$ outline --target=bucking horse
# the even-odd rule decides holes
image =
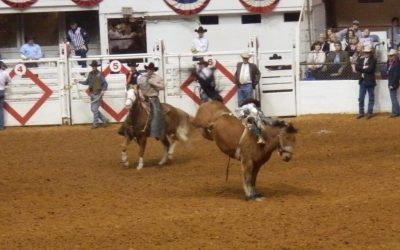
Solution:
[[[121,158],[122,162],[125,166],[129,166],[127,148],[131,141],[135,140],[139,146],[139,160],[136,168],[139,170],[143,168],[144,163],[143,158],[145,151],[147,140],[150,134],[150,117],[151,117],[149,104],[140,98],[136,89],[133,88],[127,91],[127,100],[124,106],[130,110],[124,122],[118,131],[119,134],[125,137],[122,147]],[[162,165],[173,158],[173,155],[177,141],[187,142],[189,138],[191,127],[190,116],[182,110],[165,103],[162,103],[162,107],[165,117],[165,134],[164,138],[158,138],[164,147],[164,152],[158,164]]]
[[[244,125],[242,121],[233,115],[225,105],[217,101],[211,101],[202,104],[199,108],[193,122],[195,126],[203,129],[203,136],[208,139],[213,140],[221,151],[230,157],[239,160],[241,163],[245,196],[247,200],[259,200],[263,199],[263,195],[256,192],[255,186],[258,173],[262,165],[268,161],[275,150],[277,150],[279,155],[283,161],[287,161],[291,160],[293,153],[293,148],[295,141],[295,135],[297,131],[291,124],[284,121],[274,121],[273,125],[261,124],[262,134],[266,144],[257,144],[257,137]]]

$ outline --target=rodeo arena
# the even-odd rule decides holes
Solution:
[[[400,249],[400,90],[400,0],[25,0],[0,0],[0,249],[319,249]]]

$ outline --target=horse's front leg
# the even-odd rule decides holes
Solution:
[[[143,137],[138,138],[137,142],[139,146],[139,161],[137,166],[137,170],[141,170],[143,167],[144,163],[143,158],[146,146],[147,140],[146,136],[141,136]]]
[[[121,161],[124,166],[127,167],[129,166],[128,156],[127,152],[127,148],[131,141],[126,135],[124,141],[121,145],[122,149],[121,154]]]
[[[168,160],[172,160],[176,145],[176,140],[174,136],[172,135],[170,136],[168,136],[168,140],[170,144],[168,151]]]
[[[257,176],[259,168],[260,167],[254,166],[253,167],[253,163],[250,159],[249,161],[242,160],[241,164],[243,177],[243,186],[245,194],[246,200],[260,200],[261,196],[255,192],[255,183]]]
[[[158,164],[161,165],[163,165],[167,162],[169,154],[170,147],[170,143],[166,135],[161,141],[162,145],[163,143],[164,149],[164,153],[161,159]]]

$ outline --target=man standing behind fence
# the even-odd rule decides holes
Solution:
[[[8,72],[5,71],[6,67],[6,66],[1,60],[0,63],[0,131],[4,130],[4,108],[5,90],[5,86],[12,81],[11,80],[11,79],[8,73]]]
[[[87,56],[86,55],[88,51],[88,47],[89,37],[88,33],[82,28],[78,26],[76,21],[72,21],[70,24],[70,29],[68,30],[67,37],[67,41],[71,43],[74,49],[75,53],[76,56],[80,56],[82,58],[86,58]],[[79,66],[80,64],[83,68],[87,67],[87,65],[86,61],[78,61]]]
[[[84,85],[88,85],[88,87],[91,103],[91,110],[93,114],[93,123],[92,128],[95,129],[99,127],[99,123],[100,119],[103,122],[104,126],[108,125],[109,121],[99,110],[102,99],[104,93],[107,89],[108,85],[104,77],[98,69],[98,65],[97,61],[92,61],[91,66],[92,66],[92,70],[89,74],[87,79],[84,81],[80,81],[79,83]]]
[[[238,88],[238,107],[247,99],[253,98],[253,90],[259,83],[260,78],[261,74],[258,68],[255,64],[249,62],[250,57],[249,53],[241,53],[242,61],[237,64],[235,75],[235,82]]]

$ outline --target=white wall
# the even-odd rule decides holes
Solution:
[[[358,100],[359,86],[357,80],[341,80],[339,81],[300,81],[298,88],[298,115],[328,113],[358,113]],[[391,104],[388,87],[387,80],[378,80],[375,90],[375,101],[374,112],[391,112]],[[367,111],[368,98],[366,96],[365,103],[365,111]]]

